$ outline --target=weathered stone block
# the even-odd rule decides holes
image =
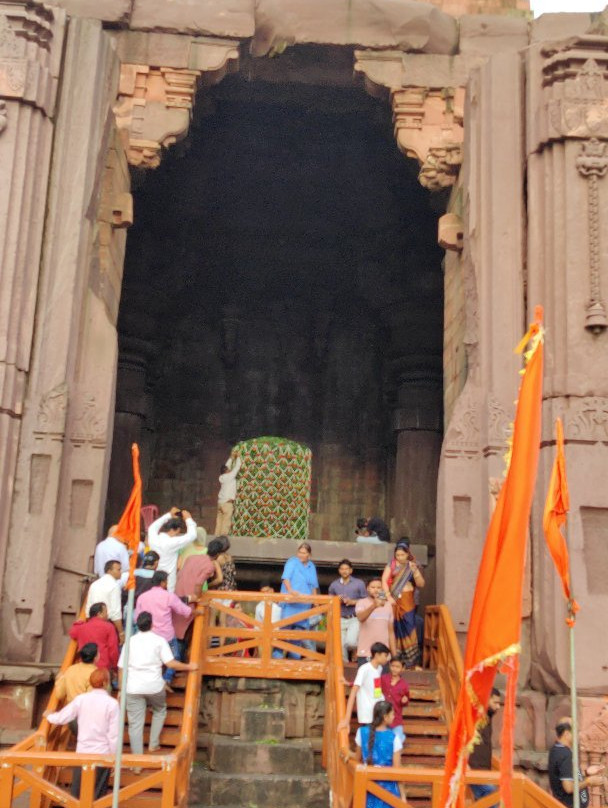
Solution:
[[[264,55],[275,49],[291,44],[314,43],[344,45],[353,44],[365,47],[396,47],[401,49],[445,54],[455,52],[459,40],[456,20],[429,4],[401,0],[363,1],[352,7],[337,0],[310,0],[305,5],[298,0],[283,0],[279,6],[274,0],[259,0],[256,7],[256,29],[251,52],[256,56]]]
[[[285,710],[281,708],[252,708],[243,711],[241,719],[241,729],[240,733],[242,740],[248,741],[277,740],[283,740],[285,737]]]
[[[251,37],[254,32],[254,0],[228,0],[220,4],[214,0],[134,0],[131,28],[149,30],[167,30],[232,37]]]
[[[460,40],[459,49],[461,54],[483,54],[492,55],[498,52],[517,51],[528,46],[528,23],[526,19],[513,17],[481,14],[477,15],[467,15],[460,18]]]
[[[310,741],[302,740],[278,742],[273,739],[249,742],[241,740],[216,736],[210,741],[210,769],[227,773],[276,774],[287,774],[297,772],[311,775],[314,771],[314,758]]]
[[[98,0],[55,0],[55,4],[65,10],[70,16],[102,20],[108,22],[114,22],[129,23],[131,8],[131,0],[103,0],[103,2],[98,2]]]
[[[585,33],[591,24],[591,13],[556,13],[544,14],[532,21],[530,25],[530,41],[535,42],[557,40]]]
[[[250,774],[222,774],[195,768],[191,777],[190,800],[191,804],[201,804],[206,806],[275,805],[284,808],[300,808],[304,805],[308,808],[326,808],[328,801],[328,786],[325,774],[287,776],[283,774],[275,775],[271,774],[254,776]]]

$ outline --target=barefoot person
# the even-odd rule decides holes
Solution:
[[[390,702],[382,700],[375,704],[371,724],[360,727],[357,731],[355,742],[357,746],[356,757],[357,762],[373,766],[391,766],[398,769],[401,765],[401,751],[403,747],[403,741],[396,735],[391,726],[395,716],[394,709]],[[399,785],[396,781],[385,781],[377,780],[376,785],[382,788],[395,797],[401,796]],[[368,794],[366,800],[366,808],[390,808],[390,804],[375,795]]]
[[[419,659],[419,648],[416,627],[416,618],[415,589],[424,587],[425,583],[424,578],[411,552],[408,541],[400,541],[395,547],[393,560],[385,567],[382,577],[382,587],[388,603],[393,607],[394,617],[394,627],[397,649],[406,667],[410,668],[415,666]]]
[[[234,459],[231,456],[221,468],[219,477],[220,489],[218,496],[216,524],[215,527],[215,535],[217,536],[230,534],[235,501],[237,493],[237,481],[236,479],[241,467],[241,457]]]
[[[83,754],[97,754],[114,756],[116,754],[119,726],[119,702],[107,693],[110,679],[107,669],[96,669],[90,676],[90,691],[77,696],[61,710],[57,712],[44,714],[49,723],[61,725],[76,722],[77,728],[76,752]],[[99,799],[106,793],[111,769],[106,767],[96,767],[94,799]],[[81,774],[81,766],[73,768],[71,795],[80,798]]]
[[[152,631],[152,615],[148,612],[141,612],[137,619],[138,632],[130,638],[127,681],[126,686],[126,703],[130,744],[132,754],[143,754],[143,736],[146,712],[149,707],[152,712],[149,743],[149,753],[160,750],[160,736],[167,713],[165,684],[162,674],[163,665],[178,671],[192,671],[197,669],[197,663],[185,663],[175,660],[167,641]],[[119,661],[119,680],[121,689],[123,684],[124,646]]]

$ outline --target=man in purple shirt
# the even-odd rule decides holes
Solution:
[[[359,630],[359,621],[355,614],[355,606],[358,600],[367,597],[366,587],[362,580],[352,577],[353,568],[351,562],[347,559],[343,559],[338,566],[339,579],[333,581],[329,586],[328,594],[340,597],[341,607],[341,636],[343,660],[348,663],[350,651],[357,649]]]
[[[168,591],[168,572],[156,570],[152,578],[152,588],[139,596],[134,614],[135,619],[143,612],[149,612],[152,616],[152,631],[167,641],[176,660],[181,660],[179,644],[176,636],[172,618],[173,613],[190,618],[193,608],[186,604],[190,602],[190,595],[180,599],[174,592]],[[175,672],[172,668],[167,668],[162,676],[168,685],[172,682]]]
[[[44,717],[52,724],[64,725],[76,720],[78,726],[76,752],[86,754],[116,755],[119,725],[119,702],[106,692],[109,685],[109,673],[107,669],[97,669],[92,673],[89,681],[92,689],[78,696],[61,710],[53,713],[45,712]],[[106,793],[111,768],[99,767],[96,771],[94,799],[98,799]],[[80,798],[81,767],[74,767],[71,793],[75,798]]]

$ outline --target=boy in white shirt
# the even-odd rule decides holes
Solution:
[[[358,668],[357,674],[349,695],[344,719],[338,725],[338,730],[349,729],[355,698],[357,705],[357,718],[360,725],[372,723],[374,706],[377,702],[384,700],[381,684],[382,669],[387,664],[390,657],[390,650],[385,644],[377,642],[371,646],[371,660]]]

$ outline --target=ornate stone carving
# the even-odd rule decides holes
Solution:
[[[366,90],[375,97],[385,97],[388,89],[392,106],[395,136],[400,149],[406,156],[416,159],[421,165],[419,179],[422,185],[430,190],[436,190],[453,185],[462,163],[464,87],[406,86],[408,72],[404,66],[404,54],[400,52],[355,51],[355,72],[362,76]],[[467,71],[462,65],[455,73],[449,70],[439,79],[458,82],[464,81]]]
[[[87,395],[80,406],[76,415],[72,423],[72,427],[70,437],[72,443],[76,445],[87,443],[93,444],[94,446],[102,448],[106,446],[106,427],[98,411],[97,403],[94,395]]]
[[[571,398],[568,412],[565,423],[565,433],[568,440],[587,443],[608,442],[608,399],[600,397],[587,397],[579,399]]]
[[[581,176],[588,180],[588,217],[589,239],[589,279],[590,295],[586,310],[586,328],[594,333],[601,333],[608,325],[605,306],[602,299],[600,274],[601,268],[599,196],[598,180],[605,176],[608,166],[607,144],[594,138],[581,144],[581,150],[576,160],[576,166]]]
[[[62,383],[45,394],[39,402],[35,433],[54,435],[60,436],[64,433],[66,416],[68,396],[67,384]]]
[[[421,165],[419,178],[422,185],[430,190],[436,190],[453,185],[462,163],[464,88],[445,88],[441,89],[405,87],[391,92],[395,134],[399,148],[409,157],[416,158]]]
[[[443,452],[446,457],[461,457],[471,459],[478,456],[480,451],[481,417],[479,403],[474,391],[465,389],[456,402],[452,419],[444,439]]]
[[[488,400],[488,441],[490,446],[500,449],[506,449],[506,445],[510,429],[510,421],[505,410],[495,396],[491,394]]]
[[[121,67],[118,99],[114,110],[118,128],[128,133],[127,157],[130,164],[146,168],[156,168],[160,164],[162,149],[170,146],[187,135],[196,93],[201,84],[209,84],[220,80],[238,61],[238,52],[233,43],[223,44],[211,44],[199,43],[196,62],[202,69],[187,69],[124,63]]]
[[[26,3],[4,4],[5,13],[0,13],[0,97],[26,100],[50,114],[52,110],[56,82],[51,73],[48,53],[52,44],[55,27],[55,15],[62,17],[63,12],[51,9],[39,3]]]
[[[581,68],[572,75],[581,56],[581,51],[572,49],[553,55],[544,66],[543,75],[545,85],[560,90],[560,97],[552,98],[547,103],[550,137],[582,137],[587,138],[597,136],[608,137],[608,90],[603,69],[594,58],[587,58]]]

